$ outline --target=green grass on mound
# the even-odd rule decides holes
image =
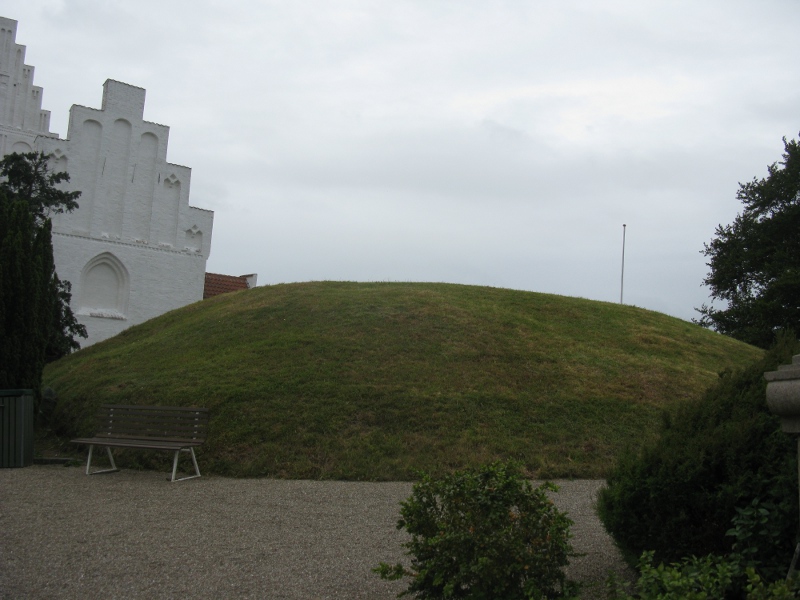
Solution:
[[[654,437],[663,407],[701,394],[723,368],[743,365],[761,356],[759,350],[678,319],[629,306],[527,292],[449,284],[323,282],[269,286],[206,300],[156,318],[48,366],[44,381],[60,395],[55,415],[64,435],[91,434],[94,408],[101,403],[117,403],[206,406],[212,410],[210,437],[198,454],[203,472],[229,475],[407,481],[419,468],[435,474],[500,458],[518,458],[535,477],[603,477],[622,448]],[[120,463],[134,465],[142,453],[121,453]],[[165,465],[169,459],[163,454],[154,459]]]

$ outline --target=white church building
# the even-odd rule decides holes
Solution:
[[[109,79],[104,83],[101,108],[72,105],[66,140],[49,131],[50,112],[42,109],[42,88],[33,85],[34,68],[25,64],[25,47],[16,43],[17,21],[0,17],[0,156],[15,152],[41,151],[52,155],[51,170],[68,172],[71,178],[68,189],[81,191],[78,210],[53,217],[53,241],[56,270],[60,278],[72,283],[72,308],[78,320],[87,327],[89,338],[80,342],[84,347],[115,335],[124,329],[203,298],[206,264],[210,251],[214,212],[189,205],[191,168],[167,162],[169,127],[144,120],[145,89]]]

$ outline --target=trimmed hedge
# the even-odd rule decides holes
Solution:
[[[644,551],[654,551],[655,562],[678,562],[682,557],[730,553],[735,540],[726,535],[739,508],[749,507],[755,501],[769,508],[769,522],[750,543],[758,548],[759,572],[770,580],[777,574],[785,573],[793,554],[798,526],[797,452],[795,438],[781,432],[779,420],[766,407],[764,373],[790,361],[792,355],[800,351],[800,345],[794,337],[781,336],[776,344],[760,361],[741,371],[722,373],[718,381],[700,400],[684,404],[665,416],[659,441],[638,454],[630,453],[622,457],[609,477],[599,500],[599,515],[630,563],[634,563]]]

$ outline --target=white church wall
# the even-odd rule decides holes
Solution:
[[[214,212],[189,206],[191,168],[167,162],[169,127],[144,120],[145,89],[109,79],[104,83],[101,109],[72,105],[66,140],[49,131],[49,112],[41,110],[42,89],[32,85],[33,68],[24,64],[24,46],[15,45],[16,21],[0,17],[0,154],[41,150],[51,155],[51,169],[70,173],[70,182],[64,188],[82,191],[75,212],[53,216],[53,247],[57,274],[72,284],[72,309],[79,321],[86,325],[89,336],[82,347],[110,337],[126,328],[203,298],[205,267],[210,251]]]
[[[86,326],[90,337],[82,344],[86,346],[117,334],[134,324],[141,323],[169,311],[202,299],[206,259],[199,253],[192,255],[154,247],[143,248],[131,243],[93,239],[56,233],[53,237],[54,255],[62,258],[57,265],[59,276],[73,283],[72,308],[79,322]],[[196,296],[199,288],[201,298]]]

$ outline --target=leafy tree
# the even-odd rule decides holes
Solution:
[[[3,249],[0,259],[0,324],[3,334],[0,339],[15,339],[20,343],[41,349],[46,363],[55,360],[80,347],[75,337],[87,338],[86,329],[76,319],[70,307],[71,287],[69,282],[60,280],[55,272],[49,215],[75,210],[80,192],[61,191],[55,186],[70,179],[66,172],[52,173],[48,165],[48,156],[40,152],[23,154],[9,154],[0,161],[0,209],[5,227],[0,227],[0,243]],[[18,360],[4,355],[0,370],[12,362],[26,360],[35,372],[40,359],[26,358],[26,351],[18,350]],[[10,314],[6,308],[19,302],[26,306],[13,308]],[[24,385],[8,383],[19,387],[39,387],[30,383]],[[20,317],[23,308],[31,313],[25,318]],[[30,218],[26,220],[19,215],[20,211],[26,212]],[[29,377],[25,374],[19,381],[28,381]]]
[[[730,225],[717,227],[714,240],[704,246],[703,254],[711,260],[707,263],[711,270],[703,283],[710,287],[712,299],[725,301],[728,306],[723,310],[704,305],[698,311],[702,316],[697,323],[764,349],[770,346],[778,330],[800,332],[800,228],[800,146],[797,141],[784,139],[783,161],[768,166],[768,176],[741,185],[736,197],[744,204],[744,209]]]
[[[85,326],[79,323],[70,307],[71,297],[71,285],[69,281],[59,279],[57,275],[53,270],[51,282],[51,293],[56,301],[52,305],[50,333],[45,355],[46,363],[52,362],[80,348],[80,343],[75,339],[78,337],[87,338],[87,332]]]
[[[52,214],[70,212],[78,207],[77,200],[81,195],[80,191],[69,192],[56,188],[60,183],[70,181],[69,173],[64,172],[52,173],[48,164],[49,156],[42,152],[14,153],[5,156],[0,162],[0,191],[4,192],[7,200],[19,199],[28,203],[30,211],[39,225]]]

